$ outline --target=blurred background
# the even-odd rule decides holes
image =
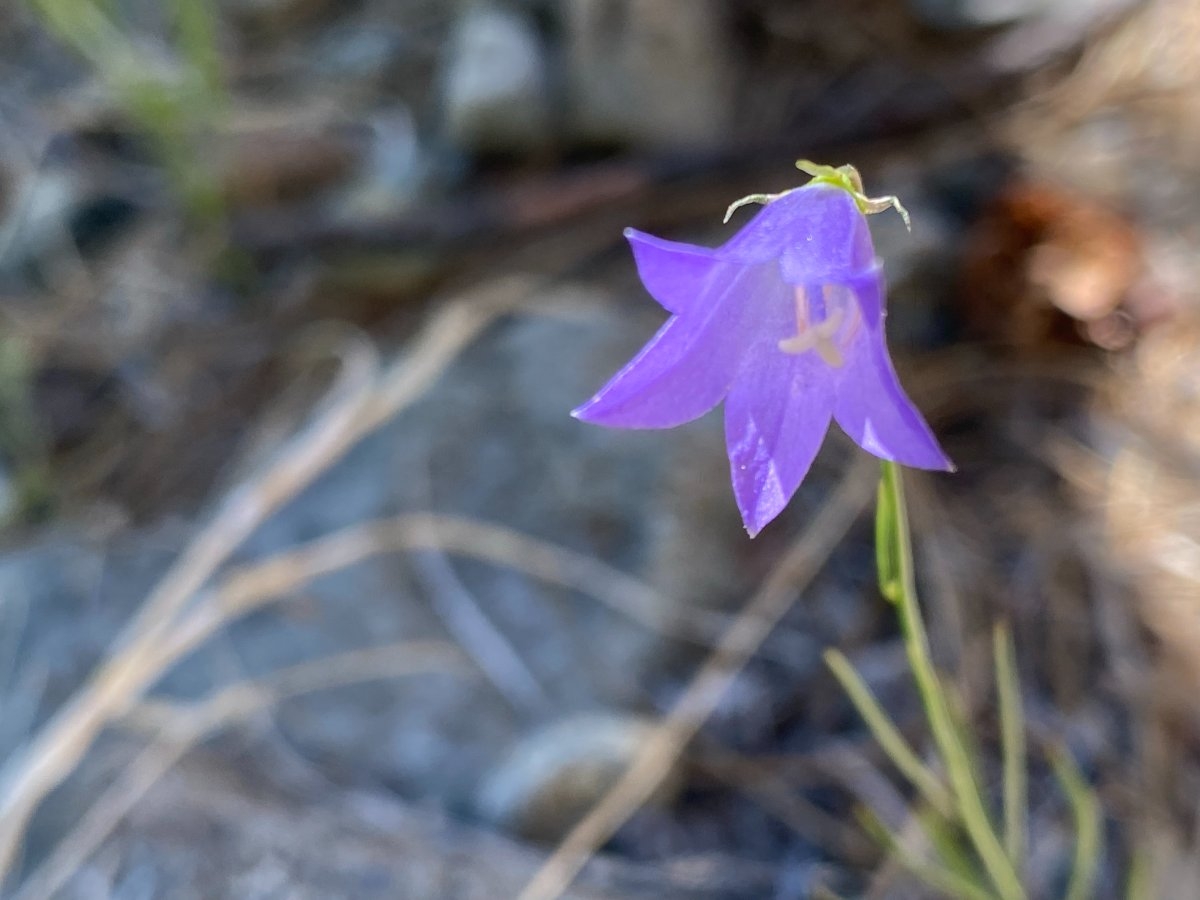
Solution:
[[[936,660],[957,688],[989,780],[998,741],[990,652],[992,623],[1011,623],[1031,740],[1027,880],[1032,897],[1062,896],[1075,847],[1074,823],[1043,752],[1068,747],[1100,804],[1094,897],[1199,897],[1200,456],[1200,2],[1170,0],[4,0],[0,28],[0,856],[5,896],[88,898],[516,898],[550,852],[636,758],[656,772],[567,894],[591,898],[931,897],[859,825],[859,809],[908,834],[914,801],[821,661],[826,646],[845,651],[920,754],[931,746],[891,611],[876,590],[870,512],[876,468],[836,433],[785,515],[750,543],[730,494],[720,413],[671,432],[608,432],[568,417],[663,321],[638,282],[622,227],[715,246],[747,217],[720,225],[730,201],[801,184],[795,158],[858,166],[870,195],[898,194],[913,216],[911,235],[893,213],[871,219],[890,284],[889,336],[905,383],[960,468],[956,476],[910,474],[918,571]],[[763,636],[714,652],[764,590],[786,601]],[[725,687],[662,724],[707,670]]]

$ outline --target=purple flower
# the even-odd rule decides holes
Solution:
[[[671,316],[646,346],[589,401],[571,413],[578,419],[614,428],[668,428],[693,420],[725,400],[726,437],[735,497],[747,530],[753,537],[779,513],[795,492],[821,446],[831,418],[862,448],[881,458],[920,468],[948,470],[953,468],[922,417],[900,387],[884,339],[884,281],[864,213],[892,205],[891,200],[867,201],[853,169],[810,168],[813,183],[777,196],[746,198],[768,204],[728,242],[714,249],[669,241],[626,229],[643,285]]]

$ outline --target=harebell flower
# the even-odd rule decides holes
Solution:
[[[833,420],[863,449],[882,459],[924,469],[953,469],[932,433],[899,384],[885,341],[885,288],[881,262],[876,256],[865,216],[894,206],[907,221],[907,214],[894,198],[866,198],[858,173],[851,165],[834,168],[801,161],[796,165],[814,178],[807,185],[775,195],[752,195],[732,205],[725,219],[741,204],[762,203],[765,207],[731,239],[715,249],[667,240],[626,229],[643,285],[671,316],[644,348],[573,415],[584,421],[621,428],[667,428],[694,420],[725,400],[725,430],[735,498],[747,531],[752,537],[781,512],[808,471]]]

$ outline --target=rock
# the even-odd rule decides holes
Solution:
[[[946,32],[975,31],[1007,26],[1008,30],[987,45],[979,55],[992,70],[1012,72],[1027,70],[1045,63],[1055,55],[1079,44],[1096,26],[1132,6],[1134,0],[910,0],[909,6],[916,17],[929,27]]]
[[[290,759],[312,783],[391,793],[438,810],[466,810],[523,834],[553,838],[600,795],[643,742],[649,723],[631,711],[669,707],[703,650],[619,614],[584,590],[567,589],[520,571],[520,555],[509,566],[430,552],[382,554],[319,578],[290,597],[231,624],[175,667],[154,689],[161,699],[195,700],[227,685],[353,650],[416,640],[455,640],[482,672],[426,674],[330,688],[291,698],[214,744],[232,743],[221,764],[241,772],[253,762],[290,790],[300,781],[271,760]],[[678,621],[704,607],[727,607],[742,597],[764,560],[750,553],[718,554],[714,541],[697,539],[694,550],[721,560],[721,587],[664,577],[657,553],[687,559],[684,531],[655,522],[664,504],[679,504],[675,519],[696,518],[693,529],[740,530],[725,474],[718,415],[697,430],[698,446],[683,455],[671,451],[683,432],[616,432],[580,423],[569,416],[661,323],[664,314],[648,301],[626,304],[576,285],[557,284],[545,304],[577,315],[514,315],[481,334],[413,406],[366,439],[244,542],[234,564],[260,560],[351,525],[417,510],[469,517],[576,550],[690,596],[664,596],[661,621]],[[13,653],[13,671],[29,673],[2,698],[10,717],[0,724],[0,759],[68,698],[176,555],[195,536],[196,522],[112,539],[68,534],[0,555],[0,593],[9,611],[31,611]],[[220,838],[232,856],[197,870],[194,833],[147,855],[150,875],[135,873],[127,855],[111,873],[99,859],[92,874],[109,886],[154,884],[154,894],[170,896],[342,896],[343,873],[326,871],[310,852],[323,838],[308,831],[255,851],[250,824],[262,814],[268,826],[309,816],[270,814],[269,804],[251,796]],[[27,850],[31,866],[43,859],[131,748],[98,748],[38,812]],[[768,728],[747,706],[778,710],[763,693],[796,690],[790,679],[766,677],[741,682],[714,723],[733,746],[758,745]],[[453,623],[464,613],[484,620],[507,644],[534,688],[515,691],[472,637]],[[701,840],[708,818],[728,819],[720,809],[701,809],[671,842],[682,850],[712,849]],[[207,821],[186,797],[172,802],[178,822]],[[688,471],[714,482],[703,498],[690,493]],[[153,843],[164,831],[151,824],[128,840]],[[770,655],[815,667],[812,651]],[[765,896],[762,884],[713,896]],[[382,896],[449,896],[434,892],[400,894],[384,880]],[[801,520],[813,510],[801,496],[796,511]],[[249,459],[242,470],[269,465],[269,459]],[[650,896],[690,896],[670,889]],[[633,272],[619,290],[632,291]]]
[[[548,843],[559,841],[604,795],[620,777],[653,730],[653,721],[640,717],[617,714],[585,714],[573,715],[532,733],[516,744],[506,759],[488,775],[480,793],[477,811],[483,818],[519,836]],[[669,779],[658,790],[651,802],[666,803],[679,787],[678,779]]]
[[[653,150],[696,151],[728,142],[733,100],[731,55],[722,18],[723,5],[709,0],[569,0],[564,9],[569,115],[569,129],[574,140],[596,143],[612,143]]]
[[[337,20],[321,30],[315,39],[310,62],[313,67],[313,74],[320,78],[338,80],[353,85],[386,77],[390,67],[403,60],[413,53],[414,36],[401,22],[381,21],[377,19],[356,20],[352,18],[348,21]]]
[[[410,206],[420,194],[432,165],[418,139],[416,127],[410,110],[401,105],[376,111],[367,122],[368,147],[355,181],[348,187],[337,206],[336,217],[345,221],[367,220],[384,218]]]
[[[331,898],[410,900],[487,900],[516,896],[540,864],[541,855],[504,838],[456,823],[437,811],[405,805],[382,793],[344,792],[328,789],[319,796],[300,799],[271,785],[269,774],[201,752],[185,761],[158,785],[89,862],[55,896],[70,900],[104,896],[120,900],[169,897],[181,900],[265,900],[276,897],[312,900]],[[697,887],[661,868],[598,858],[563,895],[574,900],[604,900],[618,897],[639,900],[665,896],[702,900],[731,896]]]
[[[450,807],[471,806],[475,786],[525,732],[580,710],[629,708],[644,700],[640,680],[656,681],[664,638],[593,599],[503,566],[428,554],[422,559],[387,553],[307,585],[301,598],[264,609],[233,624],[170,672],[158,690],[179,699],[199,699],[233,680],[263,676],[288,665],[391,642],[462,637],[451,625],[455,611],[473,606],[505,638],[539,687],[542,696],[507,695],[505,683],[434,673],[318,692],[289,700],[273,713],[274,725],[296,752],[332,777],[358,784],[387,784],[408,797]],[[525,315],[498,326],[470,347],[425,398],[367,439],[256,533],[238,553],[241,563],[265,557],[349,525],[407,511],[428,510],[470,516],[603,557],[629,572],[637,572],[647,553],[646,513],[657,497],[665,435],[617,433],[580,424],[567,413],[594,390],[660,317],[650,309],[645,319],[612,310],[587,324]],[[25,698],[44,718],[75,690],[191,533],[191,523],[164,536],[133,536],[92,550],[87,535],[63,535],[0,555],[0,586],[7,605],[32,611],[13,663],[16,671],[43,672],[39,693]],[[58,834],[81,794],[62,794],[71,801],[42,817],[42,834]],[[0,729],[2,759],[38,720]]]
[[[69,226],[72,216],[82,207],[85,188],[80,177],[66,166],[48,166],[28,177],[23,183],[15,182],[9,186],[12,195],[0,225],[3,229],[0,263],[0,279],[15,281],[24,269],[44,265],[46,260],[69,243]]]
[[[1031,16],[1041,14],[1059,3],[1054,0],[910,0],[909,4],[915,14],[928,26],[944,30],[959,30],[981,28],[1009,24]]]
[[[518,12],[491,5],[467,6],[458,22],[443,61],[442,88],[446,136],[467,150],[487,152],[527,152],[546,145],[549,122],[545,66],[542,46],[532,23]]]

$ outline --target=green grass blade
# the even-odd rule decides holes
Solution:
[[[836,649],[828,649],[824,655],[825,662],[846,693],[884,752],[900,772],[932,807],[944,816],[952,816],[953,808],[950,793],[939,777],[920,760],[876,699],[868,686],[844,655]]]
[[[977,861],[963,841],[966,836],[961,829],[961,823],[950,821],[931,810],[918,810],[913,814],[922,827],[937,857],[945,867],[971,883],[986,884],[987,876],[980,869]]]
[[[944,895],[957,900],[995,900],[994,895],[984,886],[946,867],[920,858],[905,846],[901,840],[870,810],[859,809],[858,816],[865,830],[909,873],[926,885]]]
[[[1027,816],[1027,742],[1015,653],[1009,629],[1000,623],[994,627],[993,640],[999,718],[1000,718],[1003,779],[1004,836],[1006,852],[1015,869],[1020,872],[1023,867],[1025,844],[1025,824]]]
[[[204,100],[209,103],[216,103],[223,95],[222,67],[218,44],[215,5],[208,0],[174,0],[178,46],[184,59],[199,79]]]
[[[1067,798],[1071,810],[1076,833],[1076,844],[1071,876],[1065,900],[1085,900],[1092,896],[1101,853],[1101,820],[1099,799],[1095,792],[1086,782],[1076,762],[1069,752],[1061,748],[1056,748],[1048,755],[1056,776]]]
[[[177,191],[197,221],[215,221],[223,210],[219,187],[212,165],[195,139],[208,128],[223,102],[215,14],[209,0],[175,0],[177,46],[183,65],[166,65],[143,50],[137,42],[123,33],[95,0],[30,0],[30,7],[37,12],[46,29],[86,60],[123,108],[131,123],[146,134]]]
[[[1154,874],[1151,855],[1144,846],[1137,846],[1132,851],[1125,893],[1127,900],[1151,900],[1154,883]]]

